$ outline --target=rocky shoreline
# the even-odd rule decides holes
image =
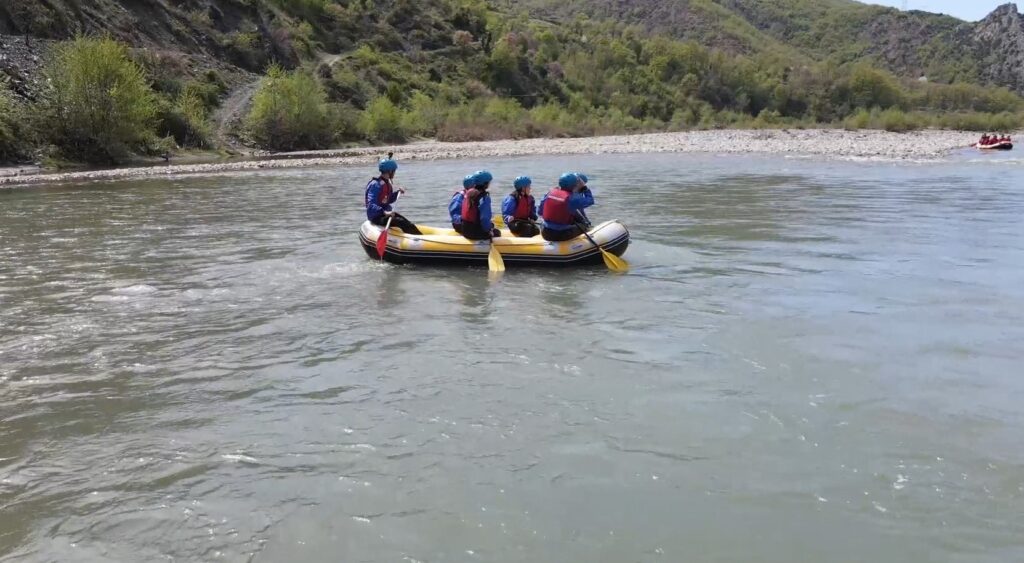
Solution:
[[[377,161],[386,150],[394,150],[397,158],[404,160],[430,160],[538,155],[644,153],[710,153],[725,154],[750,153],[812,156],[830,158],[863,158],[883,160],[931,160],[940,158],[953,150],[966,147],[978,139],[978,134],[973,132],[933,130],[903,133],[868,130],[850,131],[837,129],[783,130],[719,130],[559,139],[534,139],[457,143],[426,141],[392,147],[374,147],[280,154],[235,161],[195,164],[174,164],[54,173],[27,167],[0,172],[0,187],[28,185],[212,174],[256,169],[368,164]]]

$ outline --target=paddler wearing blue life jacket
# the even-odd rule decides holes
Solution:
[[[380,161],[378,167],[380,175],[370,180],[365,191],[365,202],[367,219],[373,224],[384,227],[390,218],[391,226],[400,228],[404,233],[420,235],[421,231],[410,221],[393,210],[392,205],[398,198],[398,194],[407,192],[404,188],[393,186],[393,180],[398,168],[397,162],[388,157]]]
[[[461,234],[466,238],[472,240],[488,240],[492,238],[501,236],[499,230],[494,227],[492,220],[491,199],[487,191],[494,176],[485,169],[474,173],[474,186],[464,191],[460,217],[462,225]]]
[[[542,237],[548,241],[566,241],[581,235],[588,222],[582,210],[595,204],[594,196],[586,187],[581,178],[576,173],[568,172],[561,175],[558,181],[558,186],[549,191],[542,199],[539,208],[540,214],[544,221],[544,225],[541,231]]]
[[[529,238],[539,234],[540,230],[536,223],[538,217],[534,198],[531,194],[532,179],[526,176],[518,176],[513,183],[514,191],[505,197],[502,204],[502,214],[506,224],[515,236]]]
[[[461,234],[462,228],[462,220],[461,218],[462,206],[466,190],[472,188],[475,184],[474,174],[470,174],[464,177],[461,190],[455,192],[452,196],[448,206],[448,210],[453,229],[457,232]]]

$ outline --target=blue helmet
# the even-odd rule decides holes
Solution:
[[[562,174],[559,178],[558,183],[559,187],[565,190],[570,190],[575,188],[580,178],[578,177],[576,173],[569,172]]]
[[[463,185],[464,189],[472,188],[475,184],[475,174],[469,174],[464,177],[463,181]]]
[[[530,177],[526,176],[519,176],[514,179],[513,186],[516,191],[520,191],[527,187],[532,186],[532,181]]]
[[[398,170],[398,166],[397,162],[390,158],[386,158],[381,160],[380,159],[378,168],[381,173],[392,173]]]
[[[584,183],[582,184],[587,184],[588,180],[588,177],[584,174],[580,172],[576,172],[577,177]]]
[[[493,175],[489,171],[483,170],[475,172],[474,176],[475,186],[483,186],[489,184],[493,179]]]

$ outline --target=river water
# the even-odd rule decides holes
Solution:
[[[565,168],[585,170],[598,199],[593,219],[621,218],[631,229],[630,274],[614,275],[601,268],[572,271],[512,270],[492,281],[485,270],[395,267],[366,259],[357,238],[366,168],[320,168],[0,191],[0,559],[7,561],[514,561],[1006,562],[1024,560],[1024,170],[1019,160],[957,157],[934,163],[845,162],[782,158],[661,154],[402,163],[398,181],[411,189],[398,207],[414,220],[441,225],[454,183],[466,173],[487,165],[504,186],[522,172],[550,181]]]

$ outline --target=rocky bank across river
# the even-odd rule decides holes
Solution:
[[[533,139],[459,143],[427,141],[395,146],[329,150],[258,156],[250,159],[198,164],[171,164],[126,168],[51,173],[30,168],[10,169],[0,175],[0,187],[23,185],[209,174],[243,170],[373,163],[389,150],[394,150],[396,158],[402,160],[428,160],[536,155],[675,152],[684,153],[755,153],[836,158],[860,158],[884,160],[927,160],[939,158],[953,150],[966,147],[977,140],[978,134],[974,132],[932,130],[904,133],[867,130],[849,131],[836,129],[784,130],[719,130],[559,139]]]

